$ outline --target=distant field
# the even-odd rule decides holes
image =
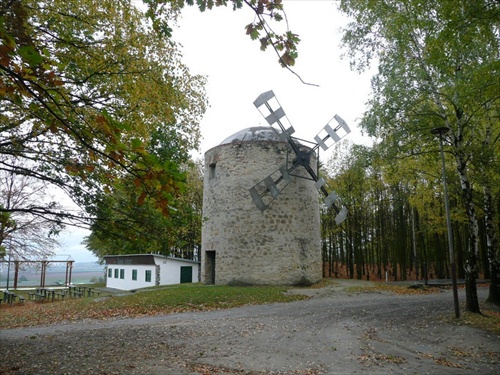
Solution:
[[[94,263],[85,263],[79,264],[75,263],[72,270],[71,277],[71,282],[74,284],[88,284],[95,280],[103,282],[104,278],[104,266]],[[41,275],[39,270],[21,270],[19,273],[18,284],[18,288],[36,286],[40,285],[40,281]],[[46,272],[45,285],[50,286],[63,285],[66,277],[66,267],[49,267]],[[0,275],[0,288],[6,288],[7,272],[7,266],[5,265],[1,268]],[[11,266],[9,278],[9,287],[12,288],[14,281],[14,267]]]

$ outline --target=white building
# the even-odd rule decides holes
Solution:
[[[123,255],[105,256],[104,259],[106,263],[106,287],[124,290],[131,290],[148,287],[162,285],[170,285],[184,283],[199,282],[199,262],[185,259],[169,257],[153,254],[136,254],[134,255]]]

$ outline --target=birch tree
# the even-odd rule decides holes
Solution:
[[[444,126],[451,130],[446,137],[446,152],[453,156],[461,191],[463,207],[468,219],[468,245],[465,270],[466,286],[466,309],[472,312],[480,312],[477,295],[476,283],[478,268],[478,220],[471,164],[475,156],[476,147],[485,137],[483,122],[487,107],[498,106],[500,79],[500,42],[499,33],[500,9],[497,2],[489,0],[429,0],[389,1],[348,0],[340,2],[339,8],[353,20],[345,31],[343,39],[354,68],[363,69],[371,63],[378,63],[379,71],[372,81],[373,94],[361,124],[372,135],[379,138],[396,153],[409,155],[418,144],[438,143],[430,134],[431,129]],[[498,116],[493,127],[498,132]]]

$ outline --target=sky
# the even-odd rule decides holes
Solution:
[[[349,61],[341,59],[342,51],[339,46],[341,35],[340,29],[348,20],[337,11],[335,1],[323,1],[305,0],[284,2],[290,29],[300,37],[299,56],[293,69],[305,81],[319,86],[304,85],[293,73],[279,66],[277,54],[270,48],[264,52],[260,51],[260,42],[251,40],[245,32],[245,26],[254,20],[253,12],[246,8],[235,11],[229,8],[219,8],[201,13],[194,7],[189,7],[184,10],[178,29],[174,29],[173,37],[184,46],[184,61],[193,73],[207,76],[208,82],[207,88],[210,106],[201,124],[202,139],[200,155],[243,128],[267,124],[252,103],[262,92],[273,90],[296,132],[293,136],[311,141],[335,114],[340,115],[351,127],[353,131],[349,136],[354,143],[370,143],[363,138],[357,124],[364,111],[364,105],[370,91],[370,74],[361,75],[350,70]],[[276,24],[284,26],[284,21]]]
[[[354,143],[370,144],[369,140],[362,135],[358,125],[370,92],[370,72],[361,75],[350,70],[349,60],[340,58],[344,51],[339,47],[341,35],[340,28],[346,25],[347,19],[337,11],[335,1],[319,0],[285,0],[284,5],[290,29],[300,37],[299,56],[293,69],[304,81],[318,86],[305,85],[292,73],[278,64],[278,57],[271,48],[264,52],[260,51],[260,42],[251,40],[245,32],[245,26],[253,21],[254,16],[251,10],[245,8],[235,11],[230,8],[218,8],[202,13],[195,7],[188,7],[183,10],[182,17],[173,31],[173,38],[182,44],[183,62],[195,74],[207,76],[207,92],[210,105],[201,123],[202,140],[200,150],[192,153],[194,158],[202,158],[205,152],[229,136],[244,128],[268,124],[252,103],[262,92],[273,90],[295,131],[294,136],[311,142],[334,115],[338,114],[348,123],[352,131],[346,138]],[[60,236],[63,254],[70,254],[77,263],[97,260],[81,243],[87,232],[80,229],[74,229]],[[328,151],[322,153],[321,157],[328,158]],[[276,24],[275,32],[280,30],[279,24]]]

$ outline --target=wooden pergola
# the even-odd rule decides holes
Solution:
[[[66,263],[66,269],[65,286],[70,286],[71,282],[72,271],[74,260],[13,260],[14,266],[15,266],[14,273],[14,284],[13,288],[17,289],[19,273],[19,268],[21,263],[41,263],[40,288],[45,288],[46,273],[48,265],[51,263]]]

